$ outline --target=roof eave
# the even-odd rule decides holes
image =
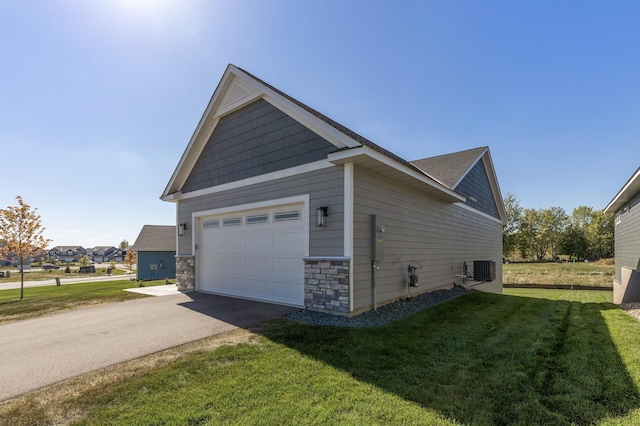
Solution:
[[[503,224],[503,225],[507,225],[507,220],[506,209],[497,177],[489,148],[487,147],[482,156],[484,162],[485,168],[488,172],[490,174],[489,179],[494,195],[495,202],[498,208],[498,213]]]
[[[456,182],[450,188],[455,189],[462,181],[473,168],[477,163],[483,159],[485,153],[487,153],[488,149],[487,147],[484,147],[484,149],[470,165],[460,176]]]
[[[407,178],[407,182],[414,183],[427,193],[444,201],[451,203],[464,202],[465,197],[449,189],[420,172],[397,162],[381,153],[367,146],[361,146],[359,147],[330,153],[328,156],[329,161],[335,164],[340,164],[351,163],[363,165],[372,168],[378,168],[393,177],[397,179]]]
[[[237,69],[233,65],[229,64],[212,95],[209,102],[194,131],[161,197],[164,201],[164,198],[172,193],[180,190],[182,185],[180,184],[179,180],[184,171],[185,167],[188,166],[190,171],[201,150],[196,153],[193,149],[201,140],[201,134],[205,128],[210,131],[214,126],[212,113],[218,105],[233,77],[234,70]]]
[[[640,167],[636,171],[627,182],[620,190],[604,210],[605,213],[615,213],[624,207],[624,205],[631,201],[633,197],[640,193]]]
[[[160,198],[164,201],[174,202],[179,199],[182,186],[214,129],[220,117],[244,106],[260,98],[264,99],[333,144],[339,149],[360,146],[360,143],[314,115],[266,84],[233,65],[229,64],[201,118],[170,180]],[[225,96],[229,87],[233,86],[236,78],[250,93],[236,103],[226,106]]]

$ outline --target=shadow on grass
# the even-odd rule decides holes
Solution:
[[[609,334],[603,312],[618,308],[610,303],[588,303],[472,293],[383,327],[364,329],[346,329],[312,326],[289,322],[273,328],[264,335],[276,342],[349,373],[358,380],[364,381],[426,407],[435,409],[453,420],[467,424],[543,424],[592,423],[624,415],[640,406],[640,396]]]

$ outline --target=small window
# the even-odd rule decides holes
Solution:
[[[242,218],[240,217],[237,217],[233,218],[228,218],[223,220],[223,226],[237,226],[242,224]]]
[[[284,221],[299,220],[300,216],[300,211],[290,211],[286,212],[279,212],[275,213],[275,221]]]
[[[210,228],[216,228],[220,226],[220,222],[217,218],[216,220],[212,220],[206,221],[203,222],[203,228],[207,229]]]
[[[259,215],[247,216],[246,221],[247,225],[254,224],[258,224],[267,223],[268,221],[268,214],[261,214]]]

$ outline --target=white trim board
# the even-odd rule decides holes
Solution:
[[[455,203],[454,205],[469,211],[475,214],[479,215],[483,217],[491,220],[502,225],[504,224],[501,220],[473,208],[463,203]]]
[[[252,185],[279,179],[291,177],[301,174],[315,171],[337,166],[327,160],[321,160],[315,162],[309,163],[294,167],[252,177],[186,193],[174,193],[162,198],[165,201],[178,201],[217,193],[225,191],[232,190]]]
[[[344,247],[343,252],[344,256],[349,258],[353,255],[354,215],[354,164],[349,162],[344,164],[344,199],[343,203],[344,207]],[[352,312],[354,305],[354,262],[350,260],[349,267],[349,311]]]

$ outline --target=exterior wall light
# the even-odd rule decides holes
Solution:
[[[329,207],[325,206],[321,206],[323,207],[318,207],[316,210],[316,226],[319,227],[326,227],[326,219],[329,215]]]
[[[183,223],[178,225],[178,235],[180,236],[184,236],[187,229],[187,223]]]
[[[158,265],[159,269],[165,269],[163,261],[161,261],[163,260],[159,261]]]

